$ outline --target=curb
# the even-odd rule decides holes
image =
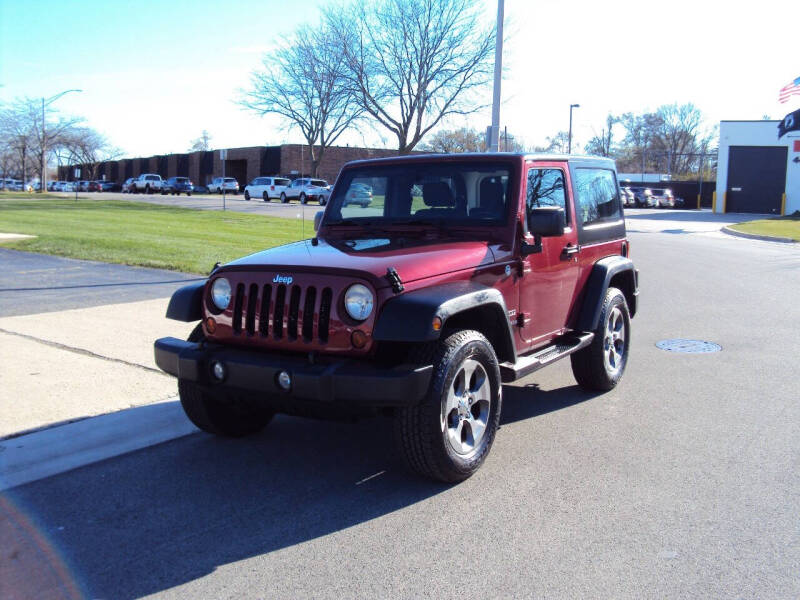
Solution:
[[[797,243],[795,239],[789,238],[768,236],[741,232],[732,229],[727,226],[723,226],[721,229],[722,232],[735,237],[773,242],[786,243]]]
[[[174,399],[90,418],[16,437],[0,440],[0,492],[21,485],[32,482],[104,460],[188,435],[199,431],[187,419],[178,401]]]

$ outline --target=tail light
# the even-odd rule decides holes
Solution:
[[[273,192],[275,190],[275,186],[273,185],[271,185],[270,188]]]

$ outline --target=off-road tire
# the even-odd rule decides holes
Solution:
[[[608,391],[614,388],[622,378],[627,364],[630,344],[630,314],[624,294],[617,288],[609,287],[606,293],[594,339],[589,346],[571,355],[572,371],[579,385],[586,390],[595,391]],[[618,343],[619,338],[615,338],[614,330],[622,333],[622,348]],[[622,329],[617,328],[621,323]]]
[[[281,203],[287,203],[288,201],[288,199],[285,193],[282,192],[280,198]]]
[[[204,432],[227,437],[241,437],[259,432],[270,422],[274,415],[273,411],[233,396],[212,394],[191,381],[180,379],[178,383],[180,401],[185,413],[192,423]],[[199,324],[189,336],[188,341],[199,342],[206,339]]]
[[[427,394],[418,405],[396,410],[394,421],[394,438],[402,461],[409,470],[426,477],[444,482],[453,483],[465,480],[477,471],[490,451],[499,424],[502,398],[499,366],[493,347],[481,333],[471,330],[461,330],[450,333],[444,340],[418,346],[412,353],[411,360],[418,364],[433,364],[433,373]],[[480,439],[471,452],[464,454],[457,453],[448,438],[448,417],[443,405],[467,361],[478,362],[486,378],[482,385],[488,386],[489,404],[485,428]]]

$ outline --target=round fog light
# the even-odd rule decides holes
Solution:
[[[282,371],[278,374],[277,379],[278,384],[283,390],[288,391],[291,387],[291,378],[288,372]]]
[[[211,364],[212,369],[212,373],[215,378],[220,381],[224,380],[225,376],[225,367],[220,361],[216,361]]]

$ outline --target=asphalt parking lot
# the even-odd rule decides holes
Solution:
[[[258,199],[245,200],[242,194],[226,194],[224,201],[222,194],[195,194],[191,196],[181,195],[142,194],[102,193],[88,193],[82,192],[78,195],[92,199],[123,200],[135,202],[144,202],[179,207],[208,210],[222,210],[224,205],[224,209],[240,212],[270,215],[287,218],[301,218],[304,214],[306,219],[312,220],[315,213],[324,208],[319,206],[317,202],[313,202],[303,205],[296,201],[291,201],[284,204],[274,199],[268,202]],[[65,197],[74,197],[74,193],[56,194]]]
[[[390,422],[382,419],[335,424],[279,416],[260,436],[242,440],[221,440],[197,433],[0,493],[0,595],[130,598],[143,597],[500,597],[744,597],[795,598],[800,596],[800,461],[800,408],[797,379],[800,266],[799,245],[744,240],[719,233],[719,219],[704,213],[629,211],[628,220],[633,259],[640,271],[640,312],[634,320],[631,359],[623,382],[611,393],[592,395],[578,389],[565,360],[504,389],[503,425],[488,461],[473,479],[452,487],[420,480],[401,471],[392,451]],[[711,354],[674,354],[657,349],[656,342],[675,337],[719,343],[723,351]]]

